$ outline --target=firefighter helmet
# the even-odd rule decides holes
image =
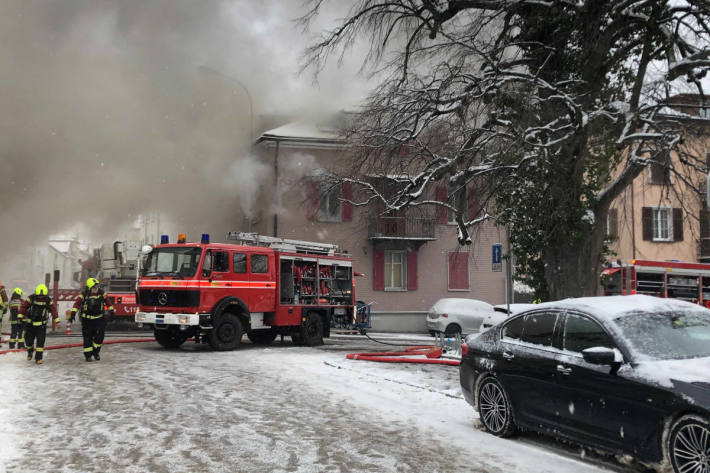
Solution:
[[[14,288],[13,293],[18,295],[21,296],[23,295],[23,293],[22,289],[18,288]]]
[[[44,284],[39,284],[38,286],[37,284],[35,291],[35,295],[44,295],[44,296],[48,295],[48,289],[46,285]]]
[[[97,279],[93,278],[88,278],[86,284],[87,288],[91,289],[94,286],[100,282]]]

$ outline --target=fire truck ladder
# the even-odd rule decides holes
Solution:
[[[340,253],[339,246],[334,244],[330,244],[272,237],[260,235],[257,233],[235,232],[229,232],[226,239],[236,241],[241,244],[245,244],[268,247],[276,250],[292,252],[333,256]]]

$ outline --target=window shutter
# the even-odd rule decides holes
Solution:
[[[306,208],[307,218],[310,220],[315,220],[317,216],[319,208],[320,192],[320,188],[319,184],[315,178],[313,178],[308,180],[307,185],[307,197]]]
[[[683,216],[681,208],[673,208],[673,237],[674,241],[683,241]]]
[[[383,291],[385,283],[384,270],[384,251],[380,250],[373,250],[373,290],[379,291]]]
[[[609,236],[612,238],[618,238],[618,210],[613,208],[609,210],[609,216],[608,214],[609,222]]]
[[[642,207],[642,238],[649,241],[653,240],[653,211],[651,207]]]
[[[417,266],[418,262],[418,255],[417,251],[408,251],[407,254],[407,290],[414,291],[418,289],[418,270]]]
[[[448,220],[448,212],[445,207],[437,206],[437,223],[442,224],[446,224]],[[436,200],[440,202],[446,202],[447,198],[447,190],[445,186],[437,186],[436,191]]]
[[[450,252],[448,255],[448,270],[449,290],[469,290],[468,252]]]
[[[341,202],[341,220],[344,222],[348,222],[352,220],[353,207],[351,203],[347,201],[352,200],[352,182],[342,182],[342,198],[345,200]]]
[[[705,209],[700,211],[700,238],[710,238],[710,210]]]

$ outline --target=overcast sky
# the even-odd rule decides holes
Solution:
[[[301,0],[115,0],[3,0],[0,6],[0,263],[21,248],[44,243],[50,234],[80,228],[94,229],[83,237],[113,239],[114,228],[127,224],[146,209],[166,212],[169,219],[178,215],[189,228],[209,228],[212,223],[234,213],[235,202],[246,202],[264,169],[245,152],[249,139],[249,108],[246,94],[230,76],[250,90],[256,114],[304,114],[348,108],[358,103],[369,86],[365,79],[357,76],[357,54],[340,68],[335,61],[314,85],[313,74],[297,75],[303,50],[314,37],[296,27],[294,20],[305,12]],[[313,34],[347,13],[338,6],[349,2],[334,2],[313,30]]]

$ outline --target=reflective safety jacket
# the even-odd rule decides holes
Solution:
[[[11,297],[9,302],[10,318],[11,324],[17,323],[17,322],[22,320],[20,316],[20,309],[22,305],[23,301],[21,296],[15,293],[13,293]]]
[[[2,317],[2,313],[6,311],[8,300],[7,294],[5,289],[3,285],[0,282],[0,318]]]
[[[58,318],[56,310],[52,302],[52,298],[47,295],[38,295],[32,294],[22,304],[17,318],[23,318],[25,323],[35,326],[42,326],[47,324],[49,315],[51,314],[53,320]]]
[[[77,298],[72,309],[72,313],[80,312],[82,318],[87,319],[97,319],[103,317],[105,310],[113,313],[114,308],[108,300],[103,289],[101,288],[94,292],[85,287],[81,294]]]

